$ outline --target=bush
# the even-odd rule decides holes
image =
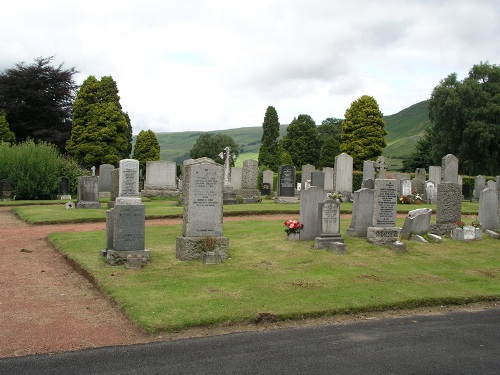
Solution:
[[[90,175],[90,171],[81,167],[74,159],[65,156],[61,156],[60,159],[59,175],[58,182],[61,176],[65,176],[69,177],[70,181],[70,194],[73,196],[77,196],[78,184],[78,177],[81,176]]]

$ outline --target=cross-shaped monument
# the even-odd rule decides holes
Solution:
[[[374,165],[377,171],[377,178],[380,179],[384,179],[385,177],[385,173],[387,170],[387,164],[385,160],[384,156],[379,156],[375,162]]]
[[[236,159],[236,154],[232,153],[230,147],[226,146],[222,152],[218,155],[220,158],[224,160],[224,186],[227,187],[231,186],[230,181],[230,165],[231,161]]]

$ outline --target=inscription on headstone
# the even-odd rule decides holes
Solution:
[[[295,177],[295,167],[288,165],[284,165],[280,167],[279,180],[279,188],[278,195],[285,197],[294,197]]]
[[[119,186],[119,197],[139,197],[139,161],[132,159],[124,159],[120,161]]]
[[[396,180],[378,179],[375,182],[374,203],[373,222],[373,226],[378,227],[391,227],[395,226],[396,220],[396,207],[397,201]]]

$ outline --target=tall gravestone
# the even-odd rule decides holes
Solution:
[[[408,196],[412,195],[412,184],[410,180],[406,179],[407,180],[401,180],[401,184],[400,191],[401,191],[400,195],[403,196]]]
[[[71,193],[70,178],[66,176],[62,176],[59,183],[58,188],[58,194],[59,198],[63,199],[71,199]]]
[[[416,194],[423,195],[425,191],[426,171],[424,168],[417,168],[415,172],[415,178],[411,180],[412,186],[412,191],[416,192]]]
[[[376,178],[379,179],[386,179],[386,174],[388,166],[384,156],[379,156],[375,162],[374,165],[375,168],[377,173]]]
[[[386,245],[397,241],[401,228],[397,227],[396,226],[397,186],[396,188],[397,181],[392,179],[375,179],[373,214],[372,227],[369,227],[367,231],[367,238],[370,243],[381,245]]]
[[[262,178],[263,184],[267,184],[269,188],[270,194],[272,194],[274,187],[274,172],[270,170],[267,170],[263,171],[263,180]]]
[[[181,260],[187,260],[202,259],[207,252],[213,252],[222,259],[228,258],[229,239],[223,236],[223,181],[224,171],[223,166],[206,157],[193,160],[185,160],[184,165],[183,193],[184,201],[182,236],[176,237],[176,257]]]
[[[278,195],[275,200],[275,202],[280,203],[294,203],[298,202],[298,198],[295,195],[295,181],[296,176],[295,171],[295,167],[291,165],[283,165],[279,167],[278,184]]]
[[[431,224],[429,232],[437,235],[449,234],[456,226],[456,222],[461,219],[461,207],[462,195],[460,185],[457,183],[442,181],[437,191],[436,214],[436,224]]]
[[[363,163],[363,181],[369,179],[375,180],[375,168],[374,163],[376,163],[372,160],[365,160]]]
[[[324,190],[328,192],[333,192],[334,190],[334,169],[330,167],[325,167],[324,169],[323,167],[324,179]]]
[[[145,248],[145,207],[139,197],[139,161],[134,159],[124,159],[120,161],[119,172],[119,193],[115,200],[114,208],[108,210],[106,224],[107,228],[106,255],[108,264],[113,265],[122,264],[128,262],[129,258],[139,258],[141,263],[149,262],[150,256],[149,250]]]
[[[301,171],[302,171],[301,176],[301,190],[305,189],[306,187],[306,182],[311,180],[311,176],[312,172],[316,171],[315,167],[313,165],[307,164],[305,165],[303,165]]]
[[[499,195],[497,191],[493,189],[486,188],[481,191],[479,199],[479,212],[478,219],[481,225],[483,230],[496,230],[500,228],[499,215]]]
[[[341,153],[335,157],[335,185],[334,189],[339,192],[351,194],[352,192],[353,178],[352,180],[353,170],[353,158],[349,155],[345,153]]]
[[[110,198],[107,204],[107,208],[109,209],[113,208],[117,197],[119,196],[119,170],[118,168],[111,171],[111,185]]]
[[[353,195],[353,199],[352,218],[350,227],[346,231],[346,236],[357,237],[367,237],[367,228],[372,226],[373,218],[374,196],[374,189],[362,188],[362,189],[355,191]]]
[[[442,175],[441,166],[429,166],[429,181],[432,181],[436,187],[440,184]]]
[[[78,199],[76,204],[76,208],[83,208],[96,209],[100,208],[99,197],[98,180],[98,176],[78,176]]]
[[[115,169],[114,165],[108,164],[103,164],[99,166],[99,174],[98,178],[99,186],[99,195],[100,197],[104,197],[106,198],[110,196],[111,186],[111,172],[114,168]]]
[[[256,160],[248,159],[243,162],[242,185],[242,189],[239,191],[243,199],[243,203],[254,203],[258,201],[260,197],[260,192],[258,188],[258,163]]]
[[[458,158],[451,154],[448,154],[442,158],[441,173],[441,182],[447,182],[458,183]]]
[[[336,200],[329,199],[318,204],[318,211],[319,215],[318,230],[319,236],[315,238],[314,248],[318,249],[329,248],[331,243],[335,242],[339,242],[343,243],[344,241],[341,236],[340,231],[340,203]]]
[[[175,162],[167,161],[146,161],[146,178],[144,184],[144,188],[141,192],[142,195],[147,197],[168,196],[170,197],[175,196],[179,196],[180,192],[177,186],[177,166]]]
[[[316,171],[311,173],[311,186],[316,186],[320,187],[324,189],[325,177],[324,173],[320,171]]]
[[[313,186],[308,189],[301,190],[300,211],[299,220],[305,227],[301,230],[300,237],[301,240],[314,240],[319,235],[318,230],[320,213],[319,215],[319,203],[324,202],[327,198],[327,193],[322,188]]]
[[[483,189],[485,189],[486,185],[486,177],[483,175],[479,175],[475,177],[475,182],[473,194],[473,198],[477,201],[479,200],[480,194]]]
[[[232,167],[231,170],[231,185],[234,190],[238,191],[242,189],[243,185],[242,186],[243,173],[243,169],[240,167]]]

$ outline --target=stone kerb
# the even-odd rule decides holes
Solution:
[[[327,193],[322,188],[316,187],[310,187],[309,189],[301,190],[300,211],[299,220],[304,226],[301,232],[300,237],[301,240],[314,240],[319,235],[318,231],[319,219],[319,208],[318,204],[327,200]]]
[[[223,191],[224,167],[208,158],[184,161],[185,176],[183,182],[184,207],[182,235],[176,238],[176,255],[178,259],[185,260],[202,259],[205,252],[213,251],[222,259],[228,258],[228,252],[229,240],[223,236]]]

